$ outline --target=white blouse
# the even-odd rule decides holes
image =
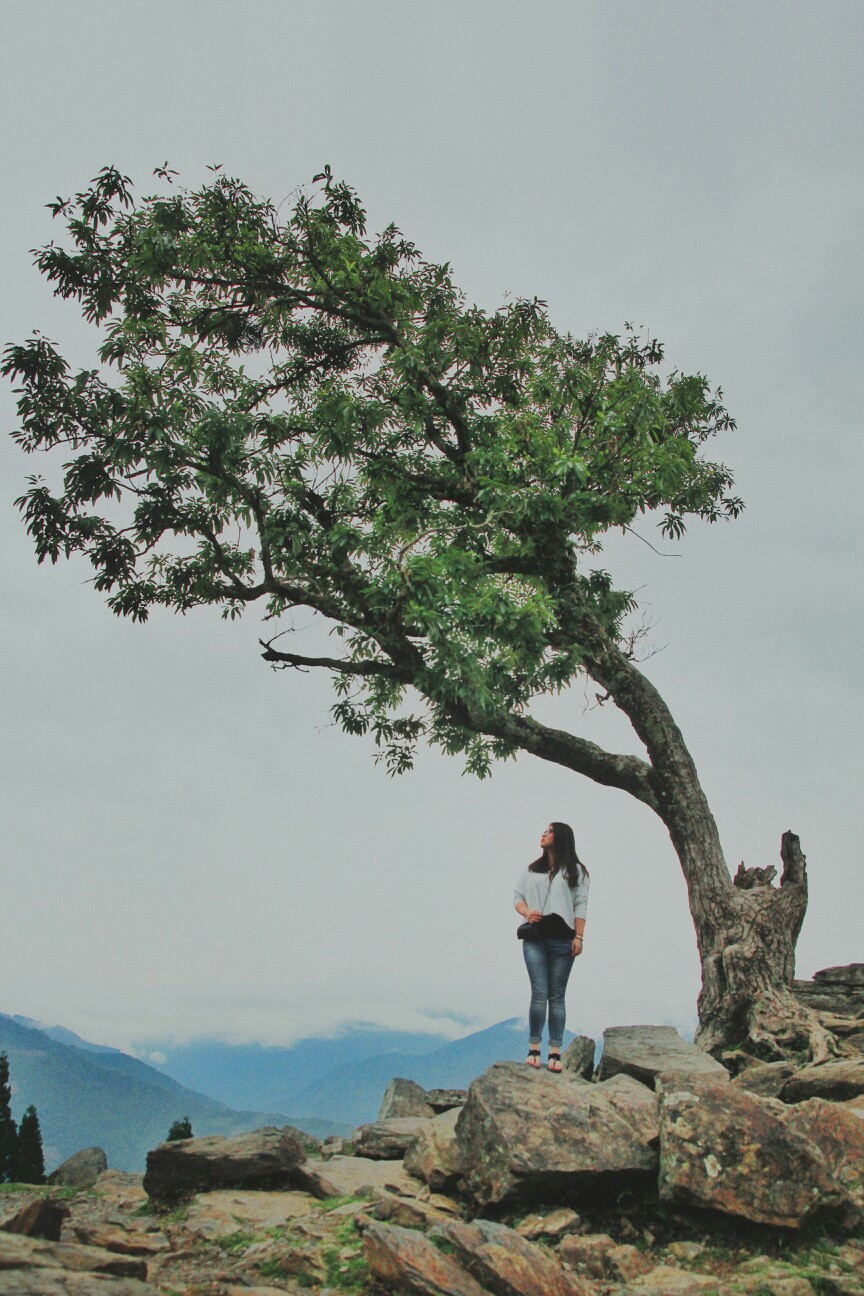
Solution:
[[[547,872],[533,872],[527,867],[520,876],[515,888],[514,903],[524,901],[529,909],[538,910],[544,915],[557,914],[572,928],[576,918],[586,918],[589,887],[588,874],[580,869],[580,878],[575,887],[570,887],[563,872],[558,870],[550,884]]]

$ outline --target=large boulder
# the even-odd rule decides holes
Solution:
[[[854,1112],[841,1105],[818,1098],[813,1098],[788,1108],[780,1114],[784,1125],[809,1139],[823,1154],[831,1174],[858,1206],[864,1209],[864,1123]]]
[[[64,1222],[71,1214],[68,1205],[50,1198],[36,1198],[28,1203],[9,1219],[0,1224],[0,1230],[59,1242]]]
[[[834,1101],[847,1101],[864,1093],[864,1058],[854,1059],[849,1058],[829,1061],[803,1068],[790,1077],[782,1088],[781,1096],[784,1102],[795,1103],[816,1097]]]
[[[176,1201],[200,1191],[237,1186],[273,1188],[290,1184],[293,1172],[305,1161],[304,1147],[293,1128],[266,1127],[259,1130],[229,1137],[211,1136],[165,1142],[147,1154],[147,1166],[142,1185],[149,1196],[158,1201]]]
[[[617,1074],[625,1074],[655,1089],[659,1075],[674,1075],[689,1078],[699,1076],[712,1076],[719,1080],[728,1079],[728,1074],[723,1066],[708,1054],[687,1041],[672,1026],[634,1025],[607,1028],[604,1032],[603,1052],[598,1073],[600,1081],[606,1080]]]
[[[587,1290],[586,1285],[563,1269],[558,1259],[549,1251],[529,1241],[513,1230],[500,1223],[478,1219],[471,1223],[449,1221],[434,1228],[429,1236],[442,1240],[457,1260],[487,1289],[494,1292],[504,1292],[511,1296],[582,1296]]]
[[[562,1054],[562,1063],[565,1071],[569,1071],[581,1078],[590,1081],[593,1075],[596,1049],[596,1044],[593,1038],[581,1035],[574,1038]]]
[[[660,1200],[678,1205],[699,1207],[762,1224],[794,1229],[822,1216],[846,1225],[854,1225],[861,1216],[845,1187],[839,1184],[825,1157],[811,1139],[784,1122],[785,1108],[775,1100],[763,1099],[733,1085],[704,1079],[686,1086],[680,1079],[660,1082]]]
[[[456,1134],[456,1124],[462,1109],[457,1107],[445,1111],[427,1122],[408,1146],[404,1158],[404,1166],[407,1171],[428,1183],[432,1190],[438,1192],[446,1191],[454,1185],[461,1172],[461,1160]]]
[[[732,1081],[733,1085],[763,1097],[779,1098],[786,1083],[796,1071],[796,1065],[786,1060],[770,1062],[759,1062],[749,1066],[738,1074]]]
[[[427,1121],[432,1118],[431,1113],[429,1117],[412,1117],[392,1118],[362,1125],[351,1135],[356,1155],[366,1158],[386,1160],[398,1160],[403,1158],[410,1143],[421,1131]]]
[[[468,1193],[480,1207],[540,1200],[552,1203],[560,1196],[583,1192],[593,1196],[608,1190],[648,1187],[656,1174],[657,1153],[652,1144],[651,1129],[656,1130],[656,1097],[651,1091],[625,1076],[609,1084],[589,1084],[563,1072],[557,1075],[511,1062],[496,1063],[473,1082],[455,1128]]]
[[[365,1256],[373,1279],[378,1283],[401,1292],[408,1291],[423,1296],[488,1296],[488,1292],[452,1258],[439,1249],[421,1232],[395,1225],[372,1223],[366,1227],[363,1237]]]
[[[47,1178],[47,1183],[68,1187],[82,1188],[91,1187],[101,1173],[109,1167],[105,1151],[99,1147],[88,1147],[75,1153],[54,1170]]]
[[[793,989],[796,996],[809,1007],[820,1013],[842,1017],[864,1019],[864,962],[827,968],[816,972],[811,980],[794,980]]]
[[[66,1274],[72,1273],[140,1279],[145,1279],[147,1266],[143,1258],[119,1255],[103,1249],[69,1242],[40,1240],[22,1235],[2,1233],[0,1237],[0,1273],[11,1271],[22,1271],[28,1275],[15,1290],[23,1296],[30,1293],[29,1276],[39,1270],[59,1270]]]
[[[435,1114],[427,1099],[426,1090],[412,1080],[396,1077],[389,1082],[382,1099],[378,1116],[378,1122],[393,1118],[416,1117],[431,1118]]]
[[[130,1229],[121,1224],[102,1221],[95,1222],[72,1225],[72,1233],[79,1243],[124,1255],[152,1257],[168,1250],[172,1244],[164,1233]]]
[[[295,1183],[319,1199],[329,1197],[362,1195],[371,1192],[376,1188],[384,1188],[404,1195],[415,1193],[423,1186],[403,1169],[402,1161],[378,1160],[357,1156],[340,1156],[325,1159],[309,1159],[295,1171],[292,1177]]]

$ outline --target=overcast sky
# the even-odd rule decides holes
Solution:
[[[84,187],[102,166],[114,163],[148,193],[154,167],[167,160],[193,186],[215,162],[278,202],[328,163],[366,202],[372,230],[394,221],[431,259],[448,260],[470,298],[493,310],[507,293],[545,298],[555,324],[578,335],[635,321],[663,340],[671,364],[719,382],[738,427],[715,451],[733,466],[748,511],[733,525],[694,528],[666,559],[629,537],[607,559],[619,583],[640,588],[662,650],[646,664],[690,741],[732,867],[777,862],[781,831],[797,830],[810,863],[811,903],[799,945],[798,973],[864,958],[861,915],[862,635],[862,46],[864,7],[854,3],[737,3],[349,0],[261,3],[15,2],[3,3],[0,341],[21,341],[36,327],[58,340],[74,363],[93,364],[96,340],[32,269],[29,250],[53,236],[45,202]],[[460,763],[425,752],[414,773],[392,782],[373,762],[371,744],[331,727],[327,678],[270,671],[258,658],[256,613],[232,627],[207,611],[135,626],[113,618],[76,564],[40,569],[12,503],[36,469],[5,436],[16,423],[11,391],[3,386],[0,458],[3,864],[0,916],[0,1011],[27,1014],[124,1048],[203,1034],[281,1043],[357,1020],[457,1033],[527,1011],[527,981],[513,930],[512,885],[550,819],[570,821],[593,880],[585,948],[570,982],[568,1024],[575,1030],[650,1021],[693,1026],[700,975],[682,876],[664,828],[643,806],[525,755],[483,783],[462,776]],[[537,713],[619,749],[639,750],[620,717],[586,709],[579,687]]]

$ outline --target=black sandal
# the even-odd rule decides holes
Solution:
[[[540,1059],[541,1055],[541,1052],[539,1048],[529,1047],[525,1063],[532,1068],[539,1069],[541,1065]]]

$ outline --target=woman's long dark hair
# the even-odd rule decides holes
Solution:
[[[552,830],[555,856],[555,871],[563,871],[569,887],[575,887],[582,876],[588,877],[588,870],[578,857],[575,846],[575,838],[571,827],[564,823],[554,822],[550,824]],[[536,872],[547,872],[550,866],[545,847],[541,856],[530,865],[528,870]]]

